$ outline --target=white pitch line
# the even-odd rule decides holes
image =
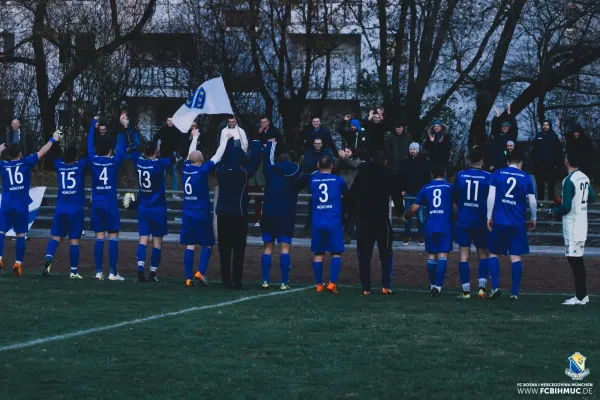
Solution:
[[[121,328],[122,327],[144,323],[168,317],[178,316],[187,313],[205,310],[233,305],[244,302],[258,299],[268,297],[287,294],[302,291],[308,289],[313,286],[305,287],[259,295],[249,296],[234,300],[198,307],[193,307],[172,312],[160,314],[128,321],[124,321],[119,323],[66,333],[13,344],[0,347],[0,352],[25,348],[56,341],[65,340],[98,332]]]

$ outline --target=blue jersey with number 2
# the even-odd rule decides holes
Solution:
[[[441,233],[451,236],[452,230],[452,214],[453,210],[452,195],[452,186],[444,181],[438,180],[434,180],[423,187],[416,198],[416,204],[427,207],[426,234]]]
[[[348,192],[348,188],[346,182],[339,176],[328,173],[314,173],[310,183],[310,188],[312,195],[313,227],[319,228],[323,228],[340,225],[342,222],[343,209],[342,211],[342,196]]]
[[[526,222],[527,196],[534,193],[533,183],[529,175],[514,167],[507,167],[493,173],[490,183],[490,185],[496,188],[495,202],[493,213],[493,220],[494,224],[501,225],[522,227]]]

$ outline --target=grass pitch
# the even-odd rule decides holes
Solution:
[[[342,287],[338,296],[306,290],[274,296],[253,298],[269,293],[250,283],[243,292],[226,290],[216,283],[208,288],[185,288],[180,280],[140,285],[133,282],[97,282],[87,275],[83,281],[70,281],[63,275],[44,280],[32,274],[17,279],[4,271],[0,276],[2,338],[0,347],[167,313],[195,307],[214,305],[250,296],[247,301],[175,315],[65,339],[49,341],[18,349],[0,350],[0,398],[5,399],[92,399],[96,398],[217,399],[334,399],[338,398],[389,399],[419,398],[423,399],[517,398],[517,382],[571,382],[564,373],[570,355],[578,351],[587,356],[587,366],[593,373],[584,381],[598,384],[600,353],[597,337],[600,320],[596,297],[585,307],[561,307],[565,296],[523,295],[517,303],[505,297],[497,301],[458,301],[455,293],[444,291],[439,298],[431,299],[426,292],[400,291],[388,298],[375,293],[369,297],[360,297],[358,288]]]

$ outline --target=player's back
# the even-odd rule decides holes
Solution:
[[[576,170],[570,174],[564,179],[562,184],[564,189],[566,184],[571,184],[573,189],[573,196],[570,210],[567,214],[563,215],[563,236],[571,241],[579,242],[587,240],[588,222],[588,205],[590,190],[590,180],[582,171]],[[566,201],[564,197],[562,201]]]
[[[87,158],[82,159],[70,164],[65,163],[62,159],[57,159],[55,163],[55,168],[57,173],[58,183],[57,208],[66,207],[83,207],[85,204],[85,170],[87,163]]]
[[[317,172],[311,176],[310,188],[312,195],[313,226],[319,228],[327,228],[341,225],[342,221],[342,197],[348,190],[346,183],[341,177],[328,173],[323,173]]]
[[[416,204],[427,207],[426,234],[441,233],[451,236],[452,231],[452,215],[453,211],[452,194],[452,186],[443,180],[434,180],[423,187],[417,197]]]
[[[527,196],[534,193],[532,181],[528,174],[515,167],[508,167],[494,172],[490,181],[490,185],[496,188],[495,200],[493,214],[493,224],[498,225],[513,226],[522,227],[526,222]]]
[[[198,165],[193,165],[190,161],[186,161],[182,170],[182,178],[184,190],[183,211],[184,215],[191,215],[208,214],[211,210],[208,180],[208,176],[214,167],[215,164],[211,161]]]
[[[458,173],[456,179],[454,186],[454,195],[458,196],[457,209],[458,207],[457,225],[470,228],[478,228],[486,224],[487,206],[487,200],[489,189],[489,183],[491,178],[491,174],[478,168],[471,168]]]
[[[160,207],[166,207],[165,178],[165,170],[170,164],[170,158],[160,158],[149,159],[135,154],[134,157],[135,166],[138,172],[139,184],[139,207],[145,208]]]
[[[289,217],[295,217],[296,213],[296,208],[299,190],[301,188],[298,182],[302,175],[300,165],[289,161],[285,161],[276,164],[271,167],[266,177],[265,193],[263,207],[265,215],[284,218]]]
[[[26,209],[32,201],[29,195],[31,176],[31,170],[38,160],[37,154],[34,154],[16,161],[4,161],[0,162],[0,174],[2,178],[2,195],[1,208],[5,210],[12,209]]]
[[[117,203],[117,194],[118,172],[119,163],[117,157],[100,156],[96,155],[91,157],[90,162],[90,166],[92,178],[92,203],[98,204],[108,202]]]

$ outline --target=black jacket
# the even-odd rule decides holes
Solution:
[[[592,141],[585,133],[580,127],[578,130],[580,134],[579,138],[575,138],[572,133],[566,136],[566,155],[576,153],[579,155],[581,164],[580,168],[583,172],[587,174],[591,165],[593,164],[594,160],[594,146]]]
[[[431,181],[431,177],[430,164],[426,157],[419,153],[416,157],[410,156],[400,163],[398,171],[398,178],[400,190],[412,195],[416,195],[424,185]]]
[[[370,141],[370,151],[379,150],[384,150],[385,146],[385,142],[386,134],[388,130],[383,120],[377,123],[370,121],[364,125],[368,133]]]
[[[486,158],[485,162],[488,167],[492,166],[497,169],[506,167],[506,145],[508,141],[513,141],[516,146],[518,135],[518,129],[516,119],[511,115],[505,115],[503,116],[493,118],[490,136],[486,146],[485,156]],[[512,124],[509,130],[505,135],[501,129],[501,122],[507,121]]]
[[[442,129],[439,134],[435,134],[432,127],[430,127],[425,138],[424,148],[432,165],[448,165],[450,156],[451,146],[451,137],[448,132],[448,128],[446,125],[442,125]],[[430,134],[434,134],[434,141],[432,142],[429,137]]]
[[[554,131],[551,129],[546,132],[540,131],[536,136],[533,143],[533,148],[531,158],[532,169],[534,174],[540,173],[549,168],[554,170],[562,165],[564,159],[563,154],[562,143]]]
[[[170,127],[166,125],[160,129],[158,133],[154,135],[153,141],[157,143],[160,139],[160,154],[162,158],[168,157],[172,157],[174,152],[178,152],[179,148],[179,141],[181,134],[178,128],[174,126]]]
[[[324,148],[329,148],[332,153],[337,156],[338,150],[333,142],[330,131],[325,127],[321,126],[316,132],[312,125],[307,127],[306,127],[301,135],[302,144],[302,154],[313,147],[313,143],[315,138],[321,138],[323,142]]]
[[[398,216],[404,215],[404,210],[401,192],[399,187],[395,183],[395,178],[391,171],[383,165],[366,162],[360,165],[358,173],[350,189],[347,202],[349,213],[350,216],[369,221],[370,223],[389,219],[389,202],[390,198],[394,201],[396,212]]]
[[[178,149],[180,157],[184,159],[187,159],[189,151],[189,148],[192,142],[192,138],[191,129],[186,133],[180,133],[179,138]],[[208,141],[206,133],[201,133],[197,141],[196,150],[202,152],[206,159],[208,159],[207,154],[204,153],[208,150]]]

